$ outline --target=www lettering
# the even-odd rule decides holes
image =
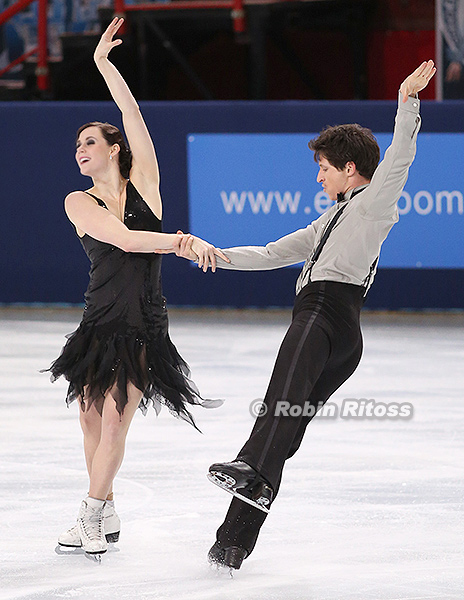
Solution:
[[[278,191],[268,191],[270,192],[259,191],[255,193],[251,191],[231,191],[229,194],[222,190],[220,194],[225,212],[228,214],[235,213],[241,215],[248,206],[254,215],[259,213],[268,214],[272,208],[277,209],[282,214],[289,213],[293,214],[297,213],[301,196],[301,192],[297,191],[293,194],[287,190],[282,194]]]

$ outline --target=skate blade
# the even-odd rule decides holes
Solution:
[[[90,560],[99,564],[101,564],[102,560],[102,554],[104,553],[91,553],[85,552],[85,554],[86,558]]]
[[[236,572],[236,568],[235,570],[234,568],[224,565],[218,567],[218,572],[219,576],[223,577],[230,577],[232,580],[234,576],[234,572]]]
[[[59,555],[65,555],[84,554],[82,547],[74,546],[69,546],[58,544],[55,548],[55,553]]]
[[[207,479],[225,491],[229,493],[240,500],[258,509],[267,514],[269,513],[269,509],[263,506],[256,503],[256,502],[249,498],[240,494],[238,490],[234,490],[227,486],[227,482],[220,479],[213,473],[209,472],[207,475]],[[235,484],[235,479],[228,476],[227,476],[230,480],[231,478]],[[223,478],[224,476],[222,473],[221,475]]]
[[[102,550],[94,552],[89,552],[85,551],[86,558],[93,560],[99,563],[101,563],[102,556],[107,552],[107,549],[103,550]]]
[[[237,570],[233,568],[223,564],[216,562],[211,562],[210,560],[209,566],[210,570],[215,573],[218,577],[223,577],[228,576],[233,579],[233,573]]]
[[[95,555],[85,552],[82,547],[78,547],[64,546],[58,544],[55,548],[55,553],[62,556],[80,555],[84,555],[89,559],[94,557]],[[119,548],[112,545],[108,547],[108,553],[116,553],[120,552]],[[100,555],[104,553],[101,551]]]

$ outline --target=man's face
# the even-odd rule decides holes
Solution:
[[[341,172],[334,166],[328,162],[328,161],[324,156],[320,155],[318,160],[319,170],[317,177],[317,182],[322,184],[323,189],[327,194],[331,200],[336,201],[338,193],[345,193],[349,187],[349,180],[346,166]]]

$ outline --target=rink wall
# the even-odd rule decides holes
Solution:
[[[200,233],[203,226],[212,228],[211,242],[218,245],[240,243],[264,243],[304,225],[317,216],[325,200],[315,193],[313,203],[302,211],[290,210],[284,215],[281,204],[268,204],[276,170],[270,158],[257,145],[254,156],[256,163],[240,183],[241,165],[227,159],[216,148],[229,149],[230,134],[255,134],[248,139],[263,144],[267,138],[256,134],[271,135],[276,148],[290,136],[292,143],[304,134],[310,135],[330,124],[357,122],[369,127],[377,134],[391,134],[396,108],[395,102],[197,102],[141,103],[142,111],[155,141],[160,165],[165,231],[180,229]],[[88,188],[88,181],[80,176],[74,160],[74,137],[76,129],[84,122],[99,120],[120,124],[119,113],[111,102],[0,103],[0,129],[1,201],[0,238],[3,251],[0,257],[0,303],[81,303],[87,283],[88,261],[63,211],[63,198],[71,190]],[[434,137],[428,144],[427,164],[415,172],[417,191],[407,191],[400,204],[403,212],[415,212],[416,221],[406,221],[386,241],[375,283],[369,295],[367,307],[387,309],[464,308],[464,245],[462,238],[464,216],[461,206],[464,183],[463,155],[459,149],[464,139],[464,102],[423,102],[422,109],[423,122],[416,161],[421,155],[421,137],[426,141],[426,134],[452,133],[456,137],[440,138],[435,159],[433,155]],[[183,260],[168,256],[164,258],[163,277],[165,294],[170,305],[237,306],[287,306],[292,304],[294,286],[298,271],[293,268],[257,273],[221,272],[204,274]],[[231,212],[230,193],[235,188],[254,192],[228,222],[227,215],[215,216],[210,184],[218,175],[239,178],[222,193],[223,207]],[[317,170],[303,135],[301,150],[305,163],[294,173],[297,178],[303,170],[309,186],[314,184]],[[269,164],[267,186],[256,206],[257,191],[246,177],[254,177],[262,166]],[[188,143],[213,133],[213,155],[193,154]],[[303,180],[297,196],[290,176],[278,197],[279,201],[289,192],[290,203],[310,195]],[[421,179],[441,177],[440,197],[423,190]],[[289,173],[301,156],[297,146],[283,163]],[[423,246],[425,262],[414,257]],[[443,146],[450,155],[450,160],[443,156]],[[218,191],[225,184],[219,176]]]

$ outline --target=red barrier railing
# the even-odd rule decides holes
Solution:
[[[14,60],[8,65],[0,71],[0,78],[17,65],[23,62],[32,55],[37,54],[38,58],[36,71],[37,81],[37,87],[41,92],[49,89],[48,51],[47,34],[47,12],[48,0],[38,0],[38,8],[37,46]],[[0,26],[21,11],[29,6],[34,0],[19,0],[0,13]]]
[[[114,0],[114,7],[115,15],[120,16],[124,16],[127,12],[144,11],[158,11],[181,10],[216,9],[221,9],[230,10],[234,31],[239,34],[244,33],[246,28],[244,5],[244,0],[178,0],[174,2],[160,2],[129,4],[125,4],[125,0]]]
[[[114,0],[114,10],[116,15],[123,16],[128,12],[140,11],[177,10],[218,9],[230,10],[234,31],[238,34],[245,33],[246,27],[244,5],[244,0],[180,0],[170,3],[163,3],[159,2],[127,5],[124,0]],[[37,54],[38,58],[36,71],[37,81],[37,86],[40,91],[45,91],[49,89],[48,51],[47,46],[47,10],[48,0],[38,0],[38,9],[37,46],[14,60],[0,71],[0,77],[31,56]],[[4,23],[31,4],[34,0],[19,0],[0,13],[0,26]]]

